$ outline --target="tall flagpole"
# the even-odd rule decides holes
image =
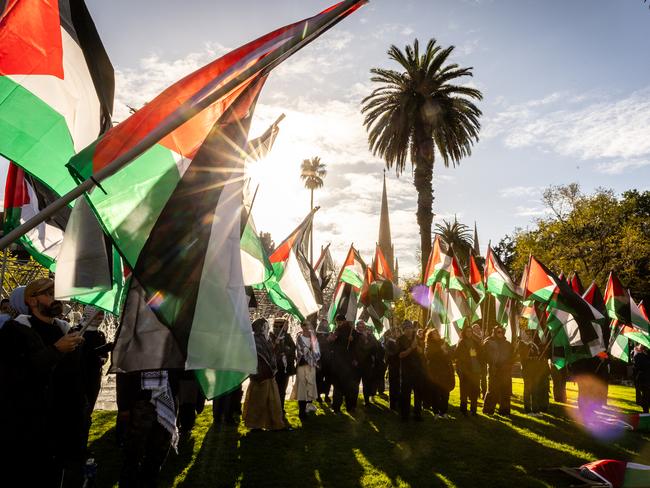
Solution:
[[[303,35],[289,40],[284,47],[272,52],[245,70],[236,77],[215,90],[214,87],[225,79],[225,73],[214,80],[170,114],[156,127],[131,148],[117,157],[113,161],[69,192],[47,206],[35,216],[13,230],[0,239],[0,249],[4,249],[14,241],[46,220],[131,162],[157,143],[161,139],[182,125],[193,117],[225,96],[240,85],[256,75],[266,75],[272,69],[330,27],[342,19],[338,17],[356,4],[365,3],[365,0],[346,0],[330,11],[323,14],[320,20],[313,23],[307,22]]]

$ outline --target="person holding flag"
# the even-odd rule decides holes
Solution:
[[[463,415],[467,417],[467,405],[468,399],[470,404],[470,411],[473,416],[477,415],[478,398],[480,391],[481,361],[480,363],[481,351],[481,345],[476,339],[470,327],[464,327],[461,333],[461,337],[455,351],[455,355],[460,387],[460,410]]]
[[[512,344],[505,339],[505,329],[499,326],[495,326],[491,336],[485,341],[483,347],[484,355],[488,368],[488,391],[484,399],[483,412],[489,415],[493,415],[497,404],[499,405],[499,415],[510,416],[510,399],[512,383],[512,377],[513,351]]]

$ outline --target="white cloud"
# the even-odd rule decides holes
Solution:
[[[595,161],[597,171],[613,174],[645,166],[645,162],[650,156],[650,86],[616,99],[611,97],[595,101],[589,96],[582,97],[560,92],[551,94],[541,99],[510,106],[505,110],[488,119],[482,134],[483,138],[501,137],[506,146],[513,148],[532,147],[585,161]]]
[[[500,197],[505,198],[515,198],[528,197],[530,198],[541,195],[542,188],[535,186],[514,186],[501,189],[499,192]]]
[[[550,210],[546,208],[539,206],[515,206],[515,215],[523,217],[541,217],[549,214]]]

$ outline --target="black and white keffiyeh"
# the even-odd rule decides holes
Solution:
[[[156,371],[145,371],[141,373],[141,385],[142,389],[151,391],[151,402],[155,407],[157,415],[157,420],[171,435],[171,444],[176,452],[179,438],[178,429],[176,423],[176,414],[175,405],[169,382],[168,372],[164,370]]]

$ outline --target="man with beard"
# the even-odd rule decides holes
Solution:
[[[0,414],[4,448],[11,451],[0,457],[6,468],[2,471],[4,479],[21,479],[21,486],[59,486],[65,473],[66,481],[80,480],[84,449],[83,441],[85,402],[82,386],[79,347],[83,340],[79,333],[69,332],[70,324],[57,318],[62,312],[62,304],[54,299],[54,281],[42,277],[30,283],[24,290],[23,303],[28,306],[29,312],[5,323],[0,332]]]

